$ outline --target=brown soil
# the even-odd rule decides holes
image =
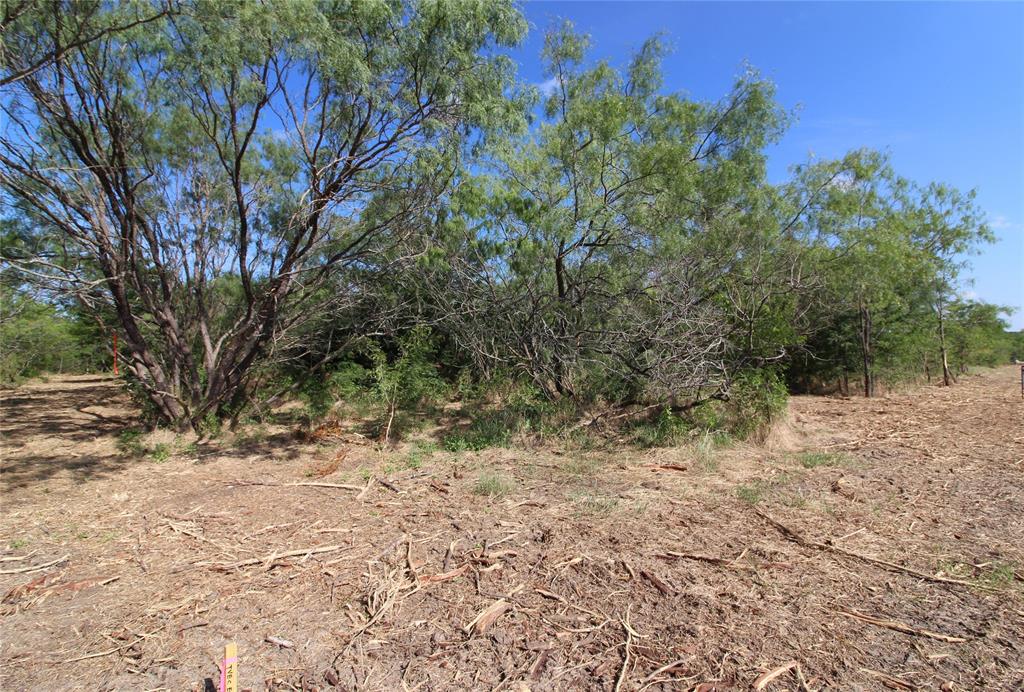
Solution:
[[[187,449],[169,434],[165,454],[137,457],[118,450],[117,434],[132,422],[128,403],[113,380],[66,376],[3,395],[3,514],[0,523],[0,688],[7,690],[81,689],[203,690],[205,678],[216,679],[225,642],[238,642],[241,689],[622,689],[936,689],[1022,689],[1024,683],[1024,410],[1015,369],[1007,367],[967,376],[954,388],[925,387],[875,400],[796,397],[787,422],[761,447],[738,446],[709,455],[687,448],[637,451],[496,450],[478,454],[380,452],[353,435],[300,444],[287,430],[235,444]],[[288,485],[320,482],[352,487]]]

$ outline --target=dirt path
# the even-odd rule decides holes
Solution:
[[[1023,689],[1024,681],[1024,412],[1014,368],[1002,368],[967,377],[955,388],[928,387],[871,401],[799,397],[769,450],[740,446],[701,457],[686,449],[628,453],[503,450],[455,455],[421,448],[381,454],[369,446],[337,440],[302,446],[284,433],[195,450],[168,434],[164,453],[138,458],[119,452],[117,435],[131,419],[127,402],[113,381],[67,377],[2,395],[3,511],[0,521],[0,688],[5,690],[96,689],[201,690],[227,640],[239,643],[242,689],[567,689],[749,689],[763,675],[784,668],[764,689]],[[484,631],[466,625],[494,603],[496,618]],[[801,544],[765,516],[800,534]],[[315,482],[352,487],[284,485]]]

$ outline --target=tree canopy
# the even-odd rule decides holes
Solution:
[[[5,313],[46,296],[25,318],[70,321],[120,333],[130,374],[163,422],[199,429],[285,391],[331,382],[358,365],[390,410],[429,391],[416,381],[522,382],[548,402],[660,405],[681,413],[709,401],[776,392],[783,380],[798,389],[849,388],[851,374],[870,397],[880,381],[933,373],[948,384],[971,363],[1005,361],[1011,349],[999,308],[962,297],[964,257],[992,237],[971,192],[902,179],[880,153],[860,149],[837,161],[811,161],[779,185],[766,179],[766,148],[783,133],[791,117],[775,100],[773,84],[748,67],[719,102],[702,102],[665,89],[660,63],[667,46],[653,37],[622,68],[593,57],[589,39],[564,22],[547,31],[542,57],[554,88],[545,93],[520,83],[506,51],[524,36],[526,22],[511,2],[421,0],[361,2],[142,1],[110,4],[98,1],[9,4],[4,16],[0,182],[4,203]]]

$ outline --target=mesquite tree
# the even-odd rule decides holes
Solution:
[[[505,370],[528,377],[551,398],[600,396],[618,399],[685,397],[703,388],[717,389],[726,377],[727,336],[732,326],[717,297],[723,276],[736,266],[735,232],[757,214],[749,200],[764,181],[761,149],[778,131],[781,115],[773,102],[771,86],[751,74],[741,78],[722,103],[700,103],[663,90],[660,61],[664,48],[658,40],[647,41],[622,71],[604,62],[585,64],[588,40],[566,24],[548,33],[543,54],[554,88],[542,99],[543,120],[526,136],[500,141],[491,151],[489,174],[463,186],[454,200],[458,217],[451,273],[442,273],[437,292],[452,333],[481,369]]]
[[[507,2],[195,2],[172,3],[69,3],[5,30],[3,110],[7,123],[0,141],[0,181],[6,206],[28,221],[33,233],[49,237],[48,252],[16,260],[39,281],[115,319],[135,377],[164,421],[198,428],[210,416],[230,414],[244,404],[254,372],[303,321],[360,292],[341,272],[364,273],[416,228],[414,222],[445,189],[469,132],[513,122],[516,111],[503,92],[511,77],[511,64],[490,48],[517,42],[525,27],[519,13]],[[67,41],[68,27],[90,23],[119,29],[90,36],[90,41]],[[42,60],[37,46],[64,46]]]

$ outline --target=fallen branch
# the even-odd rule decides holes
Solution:
[[[947,578],[920,572],[891,562],[849,551],[833,545],[822,543],[808,539],[798,532],[784,525],[760,510],[754,508],[754,512],[767,522],[773,526],[788,539],[804,547],[835,553],[856,559],[894,571],[905,573],[927,581],[977,588],[987,588],[982,585],[962,580]]]
[[[43,570],[61,563],[67,561],[71,554],[66,554],[60,558],[41,565],[25,567],[7,570],[0,570],[0,574],[17,574],[30,573],[36,571]]]
[[[662,553],[655,554],[655,556],[665,559],[683,559],[704,562],[718,566],[737,569],[751,569],[750,567],[741,565],[734,564],[742,555],[732,560],[712,556],[708,556],[696,554],[683,553],[672,551],[666,551]]]
[[[968,641],[966,638],[948,635],[927,630],[912,627],[903,623],[896,621],[877,618],[866,615],[855,610],[848,610],[840,609],[835,611],[848,617],[854,618],[873,625],[904,633],[933,639],[950,643],[962,643]]]
[[[258,558],[253,558],[233,563],[221,563],[199,562],[193,564],[197,566],[208,566],[213,569],[224,570],[229,570],[252,565],[264,563],[269,565],[276,561],[284,558],[302,556],[308,556],[342,550],[345,546],[337,545],[287,551],[280,553],[272,553],[266,556]]]
[[[246,486],[288,487],[311,487],[331,489],[338,489],[354,491],[362,491],[364,486],[358,486],[346,484],[340,484],[310,481],[306,482],[293,482],[283,483],[252,481],[235,481],[227,485]]]

